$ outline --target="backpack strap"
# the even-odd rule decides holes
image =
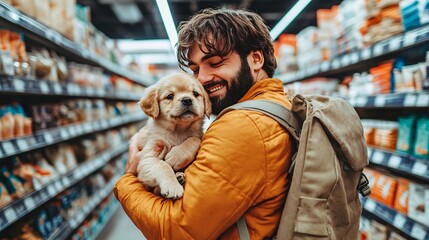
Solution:
[[[250,240],[250,237],[247,226],[244,216],[242,216],[237,223],[238,230],[239,232],[240,240]]]
[[[275,120],[285,128],[298,143],[299,141],[300,133],[302,124],[300,119],[289,109],[281,105],[271,101],[265,100],[251,100],[235,104],[226,108],[217,115],[217,118],[219,118],[224,114],[230,111],[240,109],[244,109],[257,111],[265,114],[269,116]]]

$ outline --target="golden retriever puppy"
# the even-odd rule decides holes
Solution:
[[[138,144],[140,151],[140,160],[137,169],[138,178],[145,186],[157,189],[162,196],[166,198],[178,198],[182,197],[184,189],[176,177],[175,171],[179,171],[193,161],[199,148],[203,132],[202,128],[204,115],[210,116],[211,112],[211,106],[207,93],[199,82],[189,74],[182,73],[180,74],[175,74],[164,77],[155,84],[147,89],[146,93],[139,102],[142,109],[149,117],[147,124],[137,133],[132,137],[131,141]]]

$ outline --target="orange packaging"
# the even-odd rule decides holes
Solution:
[[[394,178],[386,175],[382,173],[380,173],[372,189],[371,196],[374,199],[387,206],[392,207],[394,202],[397,188],[397,180]]]
[[[410,181],[406,179],[400,178],[399,177],[397,187],[396,194],[393,206],[393,208],[402,213],[406,215],[407,215],[408,211],[409,191],[409,187]]]

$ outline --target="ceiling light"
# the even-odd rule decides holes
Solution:
[[[118,40],[118,48],[119,48],[121,52],[128,54],[150,53],[173,53],[172,49],[171,48],[170,41],[167,39],[162,39],[158,40]]]
[[[113,11],[118,19],[121,23],[134,24],[140,22],[143,18],[143,16],[138,7],[135,3],[116,3],[111,5]]]
[[[175,53],[176,53],[176,44],[178,41],[178,39],[176,27],[174,22],[172,16],[167,0],[156,0],[157,5],[160,12],[163,23],[170,41],[171,46]]]
[[[270,32],[270,33],[272,40],[274,40],[283,32],[286,27],[290,25],[290,24],[302,11],[311,1],[312,0],[299,0],[283,17],[273,28]]]

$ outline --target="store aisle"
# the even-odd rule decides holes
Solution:
[[[141,239],[144,240],[146,239],[143,235],[135,226],[120,206],[119,208],[112,218],[108,224],[101,233],[97,239],[102,240],[116,240],[121,239],[125,240],[132,239],[137,240]]]

